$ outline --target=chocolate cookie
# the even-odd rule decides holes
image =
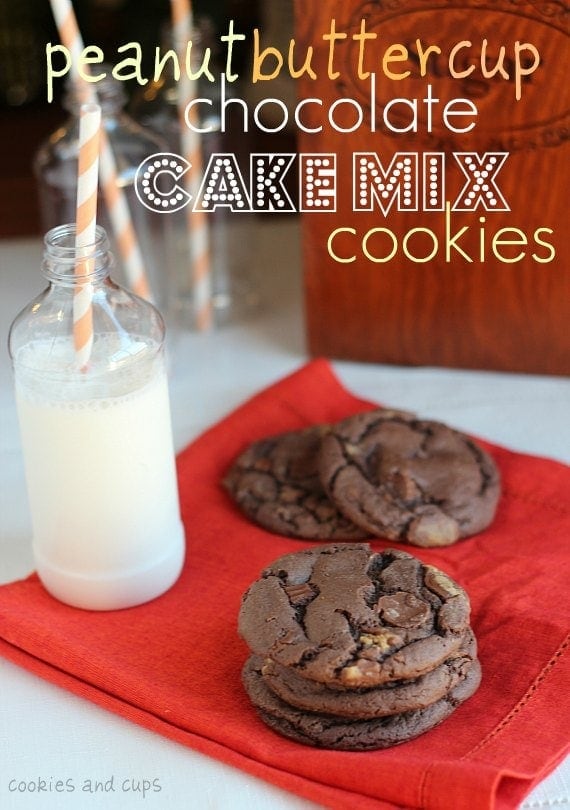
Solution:
[[[224,485],[245,514],[257,523],[270,531],[297,538],[316,539],[360,539],[370,536],[367,532],[357,527],[331,503],[324,491],[317,470],[317,457],[321,439],[328,428],[317,426],[300,431],[286,433],[255,442],[236,460],[224,480]]]
[[[351,417],[339,423],[324,437],[320,447],[319,468],[324,488],[341,512],[356,524],[372,534],[421,546],[445,546],[484,529],[493,520],[500,493],[499,473],[491,457],[467,436],[438,422],[419,419],[409,413],[381,409]]]
[[[370,719],[423,709],[441,699],[467,677],[476,658],[477,646],[473,634],[468,632],[464,646],[455,655],[433,670],[418,678],[369,689],[334,689],[299,676],[290,668],[284,667],[269,659],[261,662],[261,672],[265,683],[271,691],[289,705],[308,711],[356,719]]]
[[[318,747],[342,750],[361,751],[388,747],[408,741],[426,732],[447,718],[458,705],[470,697],[480,685],[481,672],[478,660],[473,662],[465,678],[444,697],[427,707],[422,709],[369,720],[348,720],[331,715],[307,712],[289,705],[274,694],[267,686],[261,672],[262,661],[253,655],[244,666],[242,680],[249,697],[263,721],[275,731],[298,742]]]
[[[417,678],[432,670],[457,653],[465,642],[469,624],[470,604],[465,592],[442,572],[401,551],[395,550],[373,553],[365,543],[319,546],[281,557],[268,567],[244,595],[239,617],[239,631],[254,653],[293,670],[299,676],[335,687],[372,687],[398,680]]]

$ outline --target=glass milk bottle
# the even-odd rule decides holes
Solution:
[[[118,286],[108,277],[112,261],[104,229],[97,227],[95,243],[82,255],[89,260],[93,343],[88,362],[80,368],[75,353],[73,337],[73,299],[79,285],[74,272],[77,257],[74,225],[62,225],[47,233],[42,269],[49,286],[17,316],[12,325],[9,337],[33,531],[33,549],[37,572],[46,589],[58,599],[76,607],[95,610],[127,608],[147,601],[165,592],[178,578],[184,559],[184,533],[180,515],[164,355],[164,323],[156,308]]]
[[[93,85],[102,111],[102,125],[108,138],[117,166],[118,185],[124,192],[143,259],[154,302],[164,313],[168,292],[168,245],[171,240],[172,224],[169,218],[146,208],[138,201],[134,187],[134,179],[139,165],[151,155],[166,151],[166,142],[156,133],[148,130],[135,122],[124,110],[127,98],[121,82],[112,78],[110,65],[101,65],[101,72],[107,72],[105,78]],[[63,104],[70,114],[66,121],[40,145],[34,158],[34,171],[37,179],[42,227],[45,232],[62,223],[74,221],[75,215],[79,145],[79,113],[81,102],[72,82],[68,82]],[[116,262],[115,277],[128,288],[128,279],[109,215],[104,195],[100,187],[97,219],[107,232]]]

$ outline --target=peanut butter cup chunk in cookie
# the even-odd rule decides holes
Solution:
[[[325,493],[318,474],[317,461],[321,439],[328,429],[324,426],[316,426],[303,430],[282,434],[255,442],[234,462],[224,481],[225,487],[246,516],[270,531],[297,538],[332,540],[355,540],[367,538],[370,533],[356,526],[338,510]]]
[[[322,483],[327,494],[345,516],[370,534],[425,547],[450,545],[459,539],[476,533],[488,526],[494,517],[500,493],[499,473],[493,459],[469,437],[438,422],[420,419],[406,412],[379,409],[351,417],[333,426],[321,442],[318,465]]]
[[[239,632],[255,654],[291,671],[294,675],[338,689],[370,688],[397,681],[417,678],[441,665],[464,648],[469,636],[469,600],[464,590],[443,573],[402,551],[394,550],[372,553],[369,545],[351,543],[319,546],[281,557],[265,569],[244,595],[239,617]]]

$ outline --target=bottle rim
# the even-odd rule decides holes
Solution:
[[[44,238],[44,259],[42,263],[43,274],[50,280],[72,283],[98,280],[108,275],[111,263],[111,257],[109,251],[109,244],[106,232],[101,226],[97,225],[95,229],[95,238],[93,242],[80,247],[76,246],[76,223],[67,223],[53,228],[47,232]],[[75,276],[75,267],[82,264],[80,277]]]

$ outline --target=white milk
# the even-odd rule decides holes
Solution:
[[[132,363],[118,376],[122,394],[117,393],[117,380],[111,384],[112,396],[101,380],[77,382],[77,371],[67,385],[59,370],[57,380],[28,371],[26,360],[34,354],[34,365],[47,346],[39,343],[24,348],[14,360],[17,400],[33,529],[33,548],[38,573],[47,590],[63,602],[89,609],[111,609],[127,607],[147,601],[167,590],[179,576],[184,556],[184,534],[180,516],[166,376],[162,360],[148,363],[133,376]],[[48,359],[54,359],[53,344]]]

